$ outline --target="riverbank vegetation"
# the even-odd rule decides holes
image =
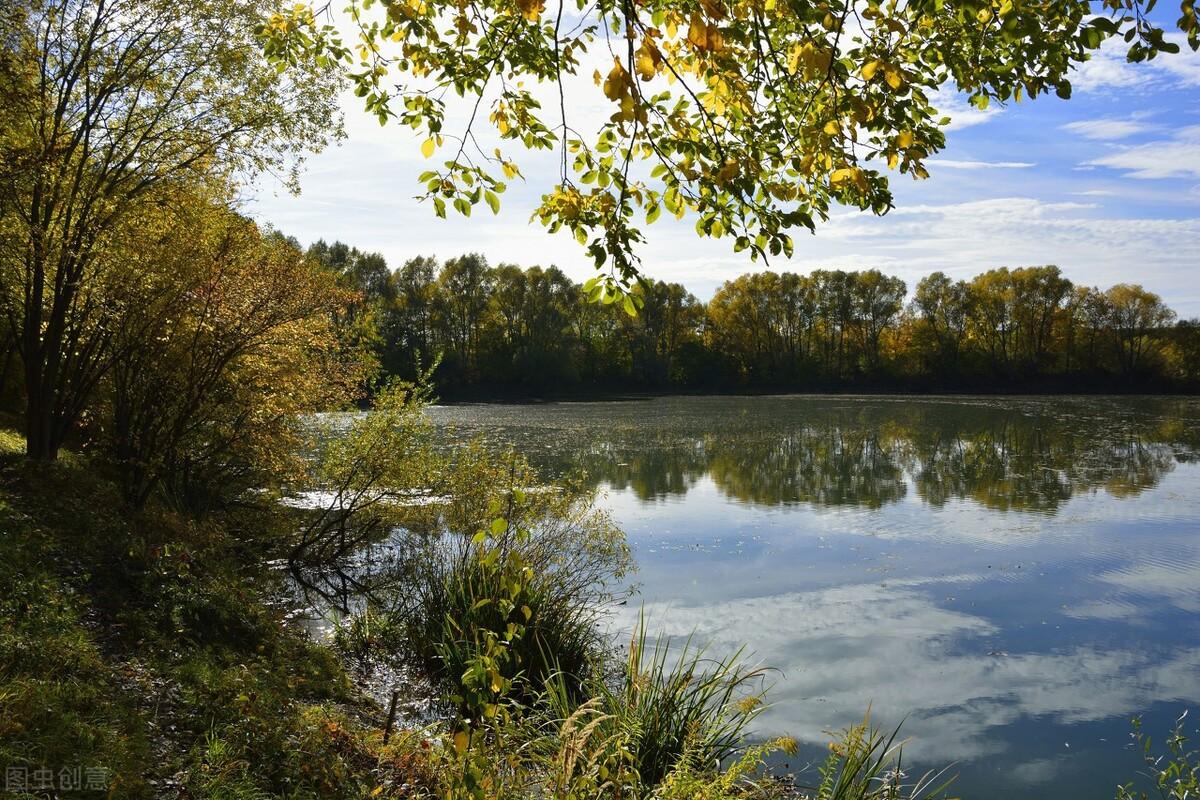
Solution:
[[[345,330],[373,354],[386,374],[408,377],[440,357],[435,377],[444,397],[578,395],[624,391],[756,391],[865,389],[1015,391],[1193,391],[1200,386],[1200,321],[1180,321],[1158,296],[1140,286],[1077,287],[1055,267],[1000,268],[960,281],[938,272],[921,279],[910,296],[904,281],[877,271],[754,272],[726,282],[706,304],[680,285],[647,280],[633,286],[640,310],[632,316],[589,301],[585,288],[554,267],[489,266],[483,255],[467,254],[441,262],[418,256],[392,270],[382,255],[319,240],[306,250],[355,295],[355,305],[343,315]]]
[[[387,605],[389,586],[407,591],[411,584],[372,583],[342,597],[356,605],[331,640],[314,639],[297,622],[287,598],[300,574],[281,568],[304,529],[295,523],[326,511],[249,502],[198,518],[152,500],[138,511],[129,507],[102,463],[72,452],[50,467],[34,466],[20,454],[20,438],[6,431],[0,461],[0,576],[6,585],[0,687],[7,788],[17,798],[80,788],[86,796],[231,798],[286,797],[508,798],[551,797],[771,798],[800,796],[789,782],[764,776],[760,763],[769,750],[795,747],[783,739],[742,751],[745,728],[761,709],[762,674],[735,655],[710,661],[702,650],[648,640],[643,627],[623,659],[592,628],[596,608],[574,594],[583,580],[569,567],[586,563],[615,575],[628,557],[619,539],[594,536],[595,513],[586,539],[539,541],[539,520],[576,522],[523,491],[509,491],[493,512],[522,507],[469,536],[447,531],[459,553],[445,578],[425,586],[466,598],[458,613],[451,602]],[[363,658],[400,660],[426,679],[437,714],[393,719],[352,681],[350,665]],[[866,729],[856,730],[827,767],[843,787],[814,797],[907,797],[874,780],[896,753],[883,754]],[[430,566],[403,560],[388,577],[396,579]],[[374,514],[361,506],[346,527],[364,524]],[[577,638],[564,638],[564,618]]]

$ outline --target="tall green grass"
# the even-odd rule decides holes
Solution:
[[[613,776],[622,774],[643,793],[649,792],[684,761],[712,771],[741,748],[747,728],[764,707],[762,699],[766,669],[747,665],[742,649],[726,657],[711,657],[689,638],[679,644],[661,636],[649,641],[644,620],[640,620],[631,637],[628,655],[615,679],[597,680],[590,685],[591,699],[582,705],[575,704],[561,681],[551,686],[550,703],[571,735],[566,738],[584,739],[575,748],[581,752],[589,752],[591,761],[605,765],[605,772]]]
[[[389,612],[404,634],[402,651],[450,698],[470,696],[471,671],[496,672],[492,695],[504,694],[507,701],[529,706],[538,704],[551,677],[563,683],[574,700],[584,699],[584,687],[605,661],[606,642],[598,626],[615,581],[622,579],[631,563],[624,537],[606,514],[595,508],[593,493],[557,488],[526,491],[526,487],[539,486],[539,478],[523,459],[511,453],[499,459],[476,450],[479,459],[445,487],[447,500],[438,507],[438,524],[430,534],[406,536],[412,550],[404,558],[408,575]]]
[[[500,670],[513,687],[510,699],[530,705],[544,693],[547,682],[554,677],[572,697],[580,698],[583,686],[602,655],[603,643],[598,624],[599,611],[590,598],[568,590],[559,580],[559,573],[531,571],[515,594],[511,594],[513,576],[507,571],[494,569],[476,557],[458,560],[445,574],[421,587],[422,596],[419,611],[408,618],[407,642],[429,675],[453,695],[477,654],[479,632],[505,632],[511,624],[520,623],[523,632],[505,641],[506,656]]]

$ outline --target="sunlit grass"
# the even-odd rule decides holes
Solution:
[[[11,455],[23,454],[25,451],[25,444],[24,437],[16,430],[9,428],[0,428],[0,454]]]
[[[640,621],[631,637],[628,654],[615,681],[597,680],[590,685],[591,699],[582,706],[573,706],[561,683],[551,693],[551,705],[575,732],[586,732],[589,741],[615,753],[620,752],[642,787],[653,788],[685,760],[710,772],[741,748],[747,728],[764,707],[762,698],[765,669],[748,665],[741,650],[724,657],[711,657],[690,639],[674,643],[664,636],[649,640],[644,619]]]

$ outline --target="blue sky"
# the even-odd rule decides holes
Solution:
[[[952,95],[941,106],[953,117],[946,149],[930,162],[931,178],[917,183],[895,173],[893,184],[897,208],[882,218],[843,208],[814,235],[797,232],[794,258],[772,261],[771,269],[803,272],[817,268],[877,268],[913,283],[935,269],[963,278],[993,267],[1056,264],[1076,283],[1102,286],[1132,281],[1160,294],[1183,318],[1200,316],[1200,56],[1185,50],[1178,56],[1163,56],[1148,64],[1128,65],[1119,49],[1103,49],[1075,75],[1072,100],[1049,97],[979,113]],[[348,138],[341,145],[309,159],[297,197],[267,179],[246,202],[245,211],[306,243],[324,237],[383,253],[394,268],[415,254],[447,258],[470,250],[484,253],[492,264],[557,265],[578,281],[592,275],[589,259],[568,235],[552,236],[528,221],[542,191],[554,181],[553,158],[520,156],[526,183],[512,182],[498,217],[481,206],[470,220],[435,218],[430,207],[415,202],[416,176],[428,167],[414,132],[394,126],[384,128],[362,113],[355,97],[343,100]],[[704,300],[724,281],[764,266],[732,251],[732,241],[696,238],[691,223],[664,218],[647,229],[648,242],[641,251],[647,276],[682,283]],[[588,77],[569,88],[568,105],[582,117],[603,113],[605,101]]]

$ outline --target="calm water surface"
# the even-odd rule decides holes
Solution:
[[[439,407],[434,419],[461,432],[515,445],[551,475],[582,469],[606,491],[603,501],[627,532],[639,565],[640,595],[620,612],[624,626],[642,605],[654,631],[697,635],[722,651],[746,643],[758,661],[780,669],[759,734],[788,733],[812,746],[788,767],[801,770],[833,731],[860,719],[869,705],[878,723],[904,723],[916,769],[958,761],[956,791],[968,798],[1105,798],[1141,764],[1129,745],[1130,717],[1142,713],[1147,729],[1158,735],[1189,705],[1200,713],[1200,400],[1166,399],[797,397],[671,398],[624,402]]]

